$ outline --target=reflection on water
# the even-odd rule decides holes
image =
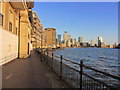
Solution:
[[[102,48],[67,48],[64,50],[57,50],[53,53],[58,56],[61,55],[62,55],[64,56],[62,57],[67,59],[72,60],[78,63],[81,61],[79,60],[83,60],[83,62],[85,65],[90,66],[99,70],[112,74],[117,76],[119,75],[118,68],[120,68],[120,64],[118,64],[118,49]]]
[[[89,66],[93,68],[97,69],[101,71],[106,72],[113,75],[120,76],[118,69],[120,68],[120,64],[118,62],[119,58],[118,60],[118,49],[104,48],[65,48],[65,50],[59,50],[53,51],[56,56],[58,56],[63,55],[63,59],[64,58],[74,61],[78,63],[80,63],[81,60],[83,60],[83,64],[87,66]],[[116,86],[116,81],[118,84],[118,81],[111,79],[113,78],[106,77],[106,76],[96,72],[90,71],[92,70],[84,69],[84,72],[97,78],[98,79],[103,81],[109,84],[111,84],[115,86]],[[76,66],[70,63],[64,61],[64,63],[65,63],[71,66],[77,68],[75,69],[79,69],[79,67],[77,64]],[[112,80],[112,84],[111,82]]]

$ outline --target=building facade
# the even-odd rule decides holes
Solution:
[[[38,16],[35,11],[32,12],[33,16],[33,22],[34,20],[33,24],[33,28],[34,28],[32,36],[32,42],[33,48],[41,48],[41,33],[42,33],[41,29],[40,18],[39,20]]]
[[[61,42],[61,35],[59,33],[58,36],[57,42],[60,44]]]
[[[46,37],[46,44],[47,48],[56,48],[56,29],[52,28],[47,28],[45,29]]]
[[[36,12],[34,11],[32,12],[33,18],[33,28],[31,36],[32,40],[31,40],[33,48],[33,49],[38,48],[45,48],[45,31],[43,26],[40,22],[40,20]]]
[[[82,43],[83,41],[83,37],[79,37],[79,42]]]
[[[95,46],[94,41],[92,39],[90,42],[90,46],[93,46],[91,47]]]
[[[70,35],[65,31],[63,35],[63,37],[64,47],[68,47],[70,43],[69,43],[71,40],[71,35]]]
[[[0,56],[0,60],[1,58],[0,64],[6,63],[18,57],[22,58],[22,57],[24,58],[30,55],[30,38],[28,38],[30,34],[30,31],[32,27],[31,28],[31,24],[29,16],[29,9],[33,7],[34,5],[34,3],[32,2],[6,2],[0,1],[0,36],[1,40],[0,45],[0,51],[1,49],[0,54],[1,52]],[[26,41],[26,43],[23,42]],[[23,27],[24,25],[24,29]]]
[[[103,42],[103,40],[102,36],[99,36],[98,39],[98,47],[101,47]]]

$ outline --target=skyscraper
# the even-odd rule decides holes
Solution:
[[[69,35],[65,30],[63,37],[64,42],[70,41],[71,39],[71,35]]]
[[[103,43],[103,39],[102,36],[99,36],[98,39],[98,47],[101,47],[101,43]]]
[[[60,44],[61,42],[61,35],[59,33],[58,36],[57,42]]]
[[[74,46],[75,42],[75,39],[73,37],[71,40],[72,45]]]
[[[68,34],[68,38],[67,38],[69,42],[71,39],[71,35]]]
[[[82,43],[83,41],[83,37],[78,37],[78,42]]]
[[[94,46],[94,41],[92,39],[90,42],[90,46]]]
[[[63,37],[64,42],[66,42],[68,39],[68,34],[65,30]]]
[[[80,37],[78,37],[78,42],[80,42]]]
[[[77,42],[75,38],[74,40],[75,44]]]

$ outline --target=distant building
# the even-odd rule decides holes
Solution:
[[[107,47],[105,43],[103,42],[101,42],[101,48],[106,48]]]
[[[68,41],[70,41],[71,37],[72,36],[68,34]]]
[[[76,46],[79,47],[80,47],[80,43],[78,42],[76,42]]]
[[[61,41],[61,35],[59,33],[58,35],[57,41],[60,45]]]
[[[64,42],[66,42],[68,39],[68,34],[65,30],[63,37]]]
[[[94,46],[94,41],[92,39],[90,42],[90,46],[94,47],[92,46]]]
[[[75,44],[77,42],[75,38],[74,40]]]
[[[80,42],[80,37],[78,37],[78,42]]]
[[[102,42],[103,44],[103,39],[101,35],[99,38],[98,36],[98,47],[101,47]]]
[[[47,47],[52,48],[54,48],[56,44],[56,29],[52,28],[47,28],[45,29],[46,37],[46,43]]]
[[[83,37],[78,37],[78,42],[82,43],[83,41]]]
[[[93,46],[98,47],[98,45],[96,44]]]
[[[114,48],[114,45],[109,45],[109,48]]]
[[[90,44],[87,42],[83,42],[79,44],[81,45],[79,46],[84,47],[90,47]]]
[[[73,37],[71,40],[72,46],[76,45],[75,44],[75,39]]]
[[[70,35],[65,31],[63,36],[64,46],[68,46],[68,41],[69,43],[71,39],[71,35]]]

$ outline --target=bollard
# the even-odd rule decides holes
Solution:
[[[79,71],[80,75],[80,90],[82,90],[82,79],[83,67],[83,61],[81,59],[80,64],[80,73]]]
[[[60,78],[62,78],[62,54],[60,58],[61,59],[60,64]]]

